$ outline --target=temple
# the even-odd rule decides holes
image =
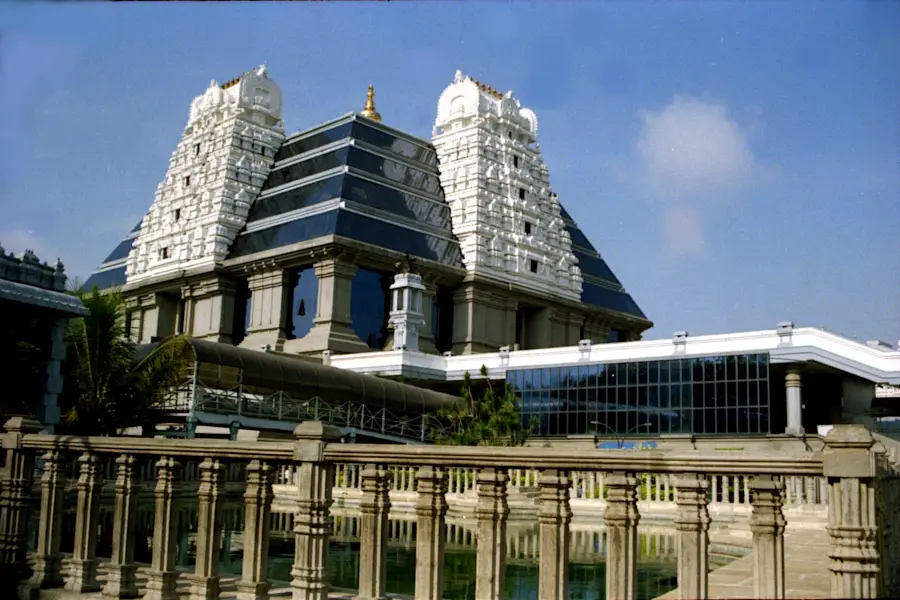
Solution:
[[[187,123],[148,212],[84,285],[121,289],[128,305],[128,332],[137,342],[152,342],[178,332],[214,342],[299,355],[316,356],[387,350],[455,355],[568,346],[589,338],[595,343],[638,340],[651,323],[565,209],[550,184],[549,171],[539,150],[537,117],[509,92],[500,92],[458,72],[439,97],[431,142],[385,125],[375,106],[375,89],[370,85],[364,109],[285,137],[280,89],[262,65],[221,86],[215,81],[192,102]]]

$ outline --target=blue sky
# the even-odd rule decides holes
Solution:
[[[900,340],[900,2],[647,3],[624,3],[156,4],[0,4],[0,243],[17,253],[29,246],[49,262],[60,255],[70,275],[85,278],[148,209],[187,119],[189,104],[214,79],[225,81],[264,62],[283,90],[285,127],[290,133],[362,107],[368,83],[376,85],[378,108],[387,124],[429,138],[439,95],[458,70],[515,95],[538,114],[541,148],[558,196],[656,326],[646,337],[667,337],[679,329],[696,334],[772,328],[781,320],[822,327],[860,339]]]

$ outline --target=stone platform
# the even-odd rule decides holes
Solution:
[[[787,598],[827,598],[831,596],[827,551],[829,543],[828,536],[824,528],[817,530],[786,531],[784,539],[785,549],[785,593]],[[753,563],[754,557],[750,554],[717,569],[709,574],[708,593],[709,598],[747,599],[756,597],[753,585]],[[711,535],[710,543],[750,547],[749,533],[740,532],[724,533]],[[680,597],[677,588],[657,598],[657,600],[674,600]]]

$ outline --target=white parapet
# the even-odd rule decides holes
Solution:
[[[510,91],[504,94],[457,72],[455,78],[440,96],[432,141],[438,154],[441,183],[451,212],[453,234],[459,239],[466,269],[524,289],[537,290],[549,295],[579,300],[582,289],[582,275],[561,215],[561,207],[549,184],[549,175],[537,144],[537,119],[533,111],[522,107]]]
[[[164,179],[158,186],[155,199],[143,220],[137,237],[127,259],[126,276],[128,283],[196,267],[211,266],[225,258],[236,235],[245,224],[249,210],[265,181],[284,136],[281,114],[282,103],[281,90],[269,77],[265,65],[221,86],[213,80],[205,92],[192,101],[189,119],[177,148],[173,153]]]

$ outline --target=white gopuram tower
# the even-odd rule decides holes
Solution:
[[[392,298],[391,310],[389,317],[389,324],[393,329],[393,350],[398,351],[406,350],[419,352],[419,331],[426,323],[423,311],[423,294],[425,287],[419,274],[412,272],[412,268],[408,263],[404,263],[400,273],[395,275],[394,282],[390,287]]]
[[[208,89],[192,102],[188,124],[172,157],[164,179],[158,186],[154,202],[142,222],[139,233],[128,256],[126,268],[127,283],[198,267],[210,267],[225,258],[234,239],[245,223],[251,206],[265,181],[284,136],[281,114],[282,102],[281,89],[269,78],[265,65],[222,85],[212,80]]]
[[[433,136],[439,162],[441,184],[451,209],[453,231],[459,240],[467,270],[529,290],[539,290],[552,296],[581,300],[582,276],[571,247],[571,237],[564,227],[560,205],[550,187],[548,170],[541,157],[537,141],[537,119],[533,111],[522,107],[509,91],[505,95],[456,71],[455,79],[440,96]]]

